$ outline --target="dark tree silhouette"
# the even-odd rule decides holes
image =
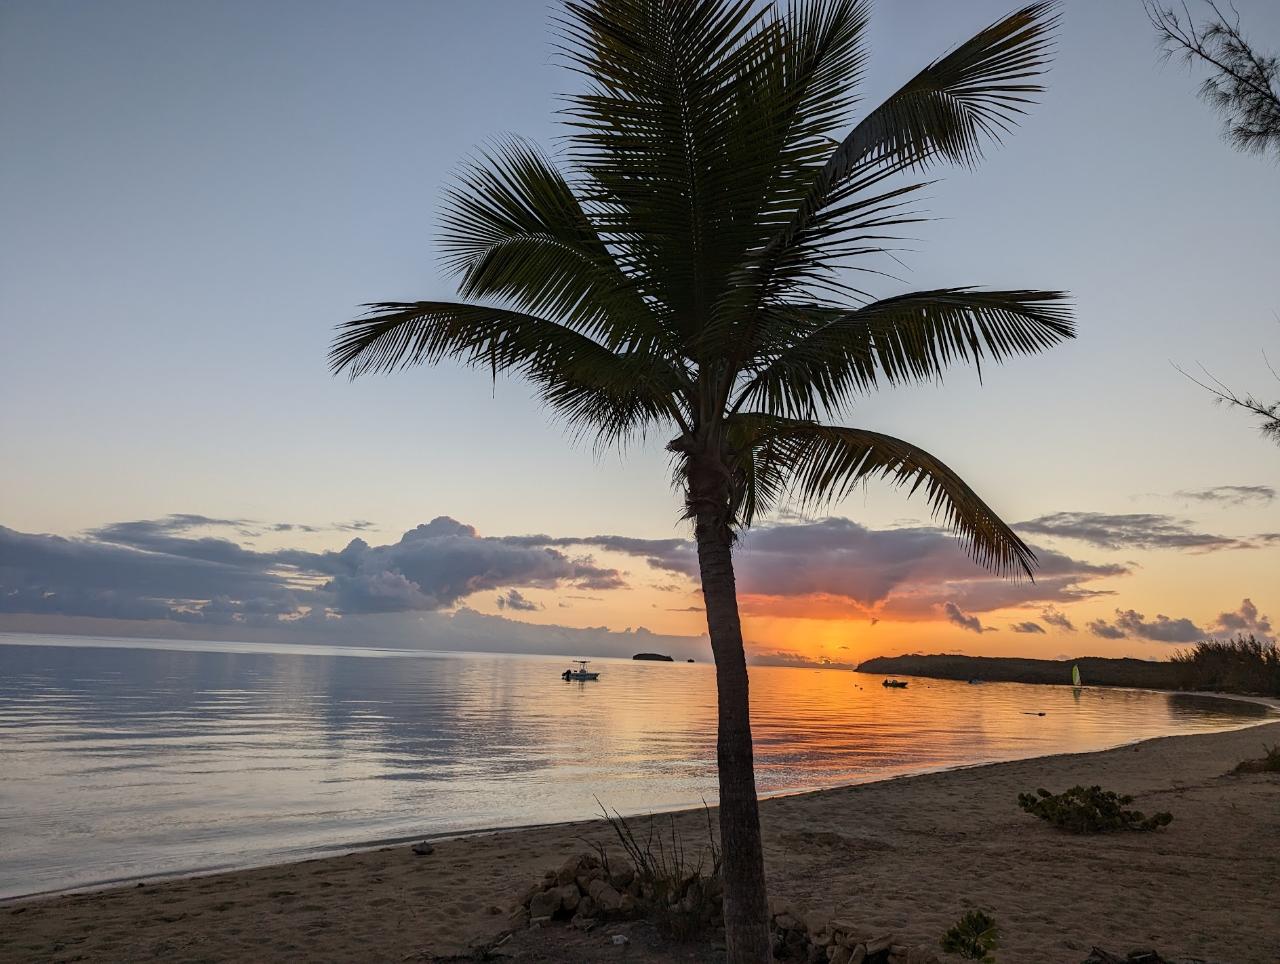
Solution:
[[[862,68],[869,3],[861,0],[798,0],[783,12],[753,0],[567,0],[561,19],[561,53],[585,87],[565,101],[568,133],[562,167],[522,141],[508,141],[467,170],[447,196],[443,251],[458,280],[462,302],[385,302],[340,328],[331,349],[331,366],[352,376],[454,359],[492,373],[507,372],[527,378],[570,427],[609,445],[649,432],[667,432],[677,483],[694,530],[717,678],[719,803],[728,959],[735,964],[769,960],[770,942],[749,715],[748,680],[731,555],[737,531],[790,497],[811,502],[836,499],[873,477],[921,491],[978,562],[1002,574],[1031,574],[1035,557],[1017,535],[942,461],[909,442],[861,427],[838,427],[822,422],[879,385],[935,380],[952,364],[1000,360],[1049,348],[1074,333],[1062,292],[936,288],[874,300],[852,283],[888,250],[894,228],[921,219],[904,206],[923,183],[907,177],[946,162],[970,165],[1011,129],[1039,90],[1056,16],[1053,3],[1035,3],[986,28],[929,65],[848,130]]]
[[[1257,396],[1250,394],[1242,395],[1230,388],[1202,367],[1201,371],[1205,381],[1179,369],[1188,378],[1213,395],[1218,402],[1232,408],[1240,408],[1258,417],[1260,423],[1259,428],[1264,437],[1280,445],[1280,401],[1268,402]],[[1263,358],[1273,376],[1280,382],[1280,374],[1270,363],[1264,354]]]
[[[1245,37],[1237,11],[1226,14],[1215,0],[1203,0],[1208,16],[1199,25],[1184,2],[1179,10],[1146,0],[1144,5],[1166,59],[1176,56],[1192,67],[1207,67],[1209,74],[1200,86],[1200,95],[1224,116],[1226,141],[1241,151],[1273,155],[1280,161],[1280,57],[1262,53]],[[1268,402],[1255,395],[1239,393],[1202,368],[1204,379],[1187,376],[1229,407],[1240,408],[1258,417],[1263,435],[1280,445],[1280,401]],[[1280,380],[1275,368],[1267,361],[1270,372]]]
[[[1280,60],[1273,54],[1264,54],[1245,37],[1237,12],[1225,13],[1215,0],[1203,0],[1208,17],[1197,24],[1185,2],[1179,9],[1144,0],[1146,12],[1156,30],[1165,58],[1178,57],[1190,66],[1207,68],[1208,72],[1200,87],[1200,96],[1222,114],[1225,124],[1224,134],[1229,143],[1240,150],[1264,154],[1271,153],[1280,160]]]

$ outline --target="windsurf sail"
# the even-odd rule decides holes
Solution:
[[[1082,685],[1080,672],[1078,666],[1073,666],[1072,673],[1072,678],[1073,686],[1078,687]]]

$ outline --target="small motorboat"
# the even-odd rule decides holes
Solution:
[[[577,681],[581,682],[598,680],[600,673],[586,670],[588,660],[582,659],[573,661],[577,667],[565,670],[562,674],[562,679],[568,682]]]
[[[883,687],[890,688],[907,688],[909,682],[890,679],[885,679],[882,684]]]

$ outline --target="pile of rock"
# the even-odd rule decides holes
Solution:
[[[643,891],[633,866],[621,861],[606,866],[595,854],[582,854],[569,859],[557,870],[548,870],[541,881],[534,885],[526,892],[513,910],[511,922],[513,926],[541,926],[556,920],[569,921],[576,927],[589,930],[600,919],[615,919],[635,916]]]
[[[897,942],[892,934],[874,935],[852,922],[818,913],[805,913],[784,903],[770,901],[775,957],[780,960],[822,964],[827,961],[836,964],[938,964],[938,955],[930,946],[909,946]]]
[[[509,928],[538,927],[561,921],[587,931],[602,921],[649,916],[674,933],[682,931],[716,938],[722,935],[722,883],[718,877],[705,878],[695,875],[678,882],[666,882],[663,894],[655,893],[653,881],[643,881],[632,864],[624,860],[602,861],[597,854],[581,854],[568,859],[556,870],[548,870],[540,881],[527,890],[513,909]],[[890,934],[877,936],[845,920],[820,913],[806,913],[781,901],[771,901],[771,917],[775,957],[780,961],[828,964],[937,964],[939,958],[931,947],[902,945]]]

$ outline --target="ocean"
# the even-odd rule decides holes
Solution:
[[[596,683],[566,683],[559,677],[567,658],[334,647],[0,635],[0,898],[155,876],[257,865],[330,853],[376,842],[592,817],[603,807],[628,814],[715,803],[715,672],[711,665],[595,659]],[[1247,703],[1140,691],[913,680],[906,690],[885,690],[880,677],[833,670],[755,666],[750,673],[759,791],[774,794],[860,782],[933,769],[1066,752],[1088,751],[1160,735],[1233,728],[1262,721],[1267,710]]]

